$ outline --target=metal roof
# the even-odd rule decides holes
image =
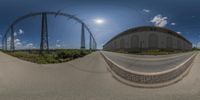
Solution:
[[[138,27],[129,29],[123,32],[122,32],[119,34],[115,36],[104,45],[104,46],[113,40],[121,36],[122,36],[136,32],[153,31],[160,32],[161,32],[173,35],[178,37],[182,39],[187,42],[187,43],[192,44],[191,42],[181,35],[176,32],[169,29],[160,27],[152,26],[140,26]]]

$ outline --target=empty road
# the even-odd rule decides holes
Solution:
[[[167,70],[175,67],[180,64],[184,61],[190,57],[195,53],[193,52],[183,53],[167,55],[156,55],[158,56],[150,55],[152,56],[144,55],[130,55],[126,54],[118,53],[103,51],[102,52],[103,54],[110,59],[119,65],[128,69],[133,70],[139,72],[149,72],[147,73],[155,72],[159,72]]]
[[[149,89],[132,87],[121,83],[112,77],[111,73],[106,70],[108,66],[104,60],[101,56],[99,52],[93,53],[85,57],[71,61],[66,63],[56,64],[41,65],[28,62],[15,58],[0,52],[0,100],[200,100],[200,54],[198,54],[193,63],[190,73],[182,80],[175,84],[166,87]]]

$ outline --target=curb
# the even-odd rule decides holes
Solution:
[[[107,57],[101,52],[100,52],[102,56],[105,60],[109,66],[108,69],[112,74],[114,77],[115,78],[125,84],[137,87],[142,87],[153,88],[166,86],[177,82],[180,80],[189,73],[190,68],[191,70],[191,65],[193,61],[197,54],[198,53],[195,53],[182,63],[175,67],[171,69],[165,71],[153,73],[151,73],[137,72],[132,70],[126,69],[127,68],[121,66],[117,64],[113,61]]]

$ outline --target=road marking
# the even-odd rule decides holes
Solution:
[[[162,61],[162,60],[168,60],[169,59],[177,58],[182,56],[191,55],[194,54],[194,52],[186,53],[180,55],[172,56],[171,57],[165,57],[165,58],[135,58],[135,57],[132,57],[127,55],[127,56],[123,54],[120,55],[120,54],[117,53],[114,53],[114,52],[108,52],[106,51],[107,52],[103,51],[104,54],[106,54],[106,55],[108,54],[109,55],[109,53],[110,53],[111,55],[114,55],[114,56],[120,56],[120,57],[129,58],[129,59],[133,59],[133,60],[142,60],[142,61]],[[104,52],[105,52],[105,53]],[[107,53],[107,54],[106,53]]]

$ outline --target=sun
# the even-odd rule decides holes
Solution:
[[[99,24],[104,24],[105,22],[105,20],[103,19],[95,19],[94,21],[95,23],[101,25]]]

